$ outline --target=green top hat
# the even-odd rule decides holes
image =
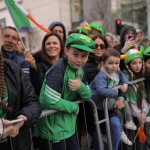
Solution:
[[[143,57],[140,51],[135,49],[131,49],[127,51],[126,54],[126,58],[124,59],[124,63],[127,64],[131,61],[135,59],[135,58],[139,58],[143,59]]]
[[[89,52],[93,52],[93,50],[95,46],[95,42],[90,38],[85,35],[77,33],[74,33],[70,34],[67,38],[66,43],[66,47],[72,47],[85,51]]]
[[[105,31],[101,24],[99,24],[99,23],[95,21],[91,23],[90,22],[89,27],[92,29],[98,30],[102,35],[105,35]]]

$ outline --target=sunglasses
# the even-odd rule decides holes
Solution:
[[[101,45],[96,44],[95,47],[95,49],[99,49],[97,48],[100,47],[100,49],[105,49],[105,44],[99,44]]]

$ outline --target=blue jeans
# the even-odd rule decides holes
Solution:
[[[121,127],[119,119],[117,116],[113,116],[109,118],[110,125],[110,129],[112,142],[112,149],[114,150],[118,150],[119,142],[120,144],[120,139]],[[92,132],[91,131],[90,135],[92,139],[93,145],[94,150],[99,150],[98,146],[98,142],[97,138],[96,131]],[[102,143],[103,145],[104,148],[104,143]]]
[[[113,116],[109,119],[110,123],[110,129],[111,133],[112,145],[113,150],[118,150],[118,148],[120,141],[121,127],[120,122],[118,117],[114,116]]]
[[[42,150],[79,150],[79,148],[76,135],[75,133],[74,135],[67,139],[58,141],[51,141],[44,139],[40,137],[38,137],[39,149]]]

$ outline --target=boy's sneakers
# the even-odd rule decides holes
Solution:
[[[137,128],[133,121],[134,120],[129,120],[131,121],[127,121],[124,126],[128,129],[132,130],[136,130]]]
[[[128,138],[124,131],[121,131],[121,141],[128,145],[132,145],[132,143]]]

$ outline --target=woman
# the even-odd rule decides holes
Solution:
[[[48,34],[43,38],[41,51],[40,51],[36,53],[32,56],[29,51],[26,51],[25,53],[25,57],[26,61],[30,64],[30,79],[35,89],[36,94],[39,96],[42,84],[45,77],[45,74],[58,59],[60,59],[63,54],[64,49],[64,45],[60,37],[57,33],[50,33],[52,34]]]
[[[97,35],[99,36],[96,36],[92,39],[95,41],[96,45],[94,51],[94,55],[91,55],[90,54],[89,59],[84,68],[85,70],[88,83],[89,84],[90,84],[98,73],[101,68],[101,58],[105,49],[109,47],[105,37],[101,35]],[[110,124],[110,128],[112,137],[112,144],[113,150],[117,150],[120,140],[120,123],[116,113],[115,114],[112,110],[111,112],[109,112],[110,119],[109,120]],[[85,113],[87,117],[86,118],[87,124],[87,128],[88,132],[91,136],[93,144],[94,150],[98,150],[98,144],[95,127],[93,115],[93,111],[91,106],[89,103],[85,103]],[[98,111],[99,116],[102,120],[103,113],[104,112]],[[113,135],[118,135],[117,137]]]

